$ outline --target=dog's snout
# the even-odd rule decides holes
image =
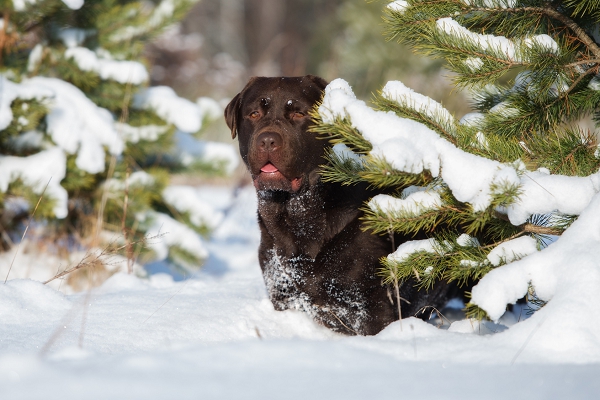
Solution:
[[[282,145],[283,141],[281,135],[275,132],[265,132],[261,134],[257,139],[257,143],[258,147],[261,151],[270,152],[278,150]]]

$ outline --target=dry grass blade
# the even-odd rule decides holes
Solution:
[[[185,287],[189,281],[189,280],[186,279],[185,283],[181,286],[181,288],[172,295],[162,304],[153,312],[141,323],[143,324],[145,323],[155,314],[173,298],[181,292]]]
[[[102,194],[96,222],[96,232],[95,230],[93,245],[96,245],[99,236],[102,229],[103,224],[104,212],[108,198],[108,193],[107,186],[103,184],[102,190]],[[116,167],[117,157],[113,155],[111,158],[107,175],[106,180],[107,182],[113,176]]]
[[[39,198],[37,203],[29,219],[20,241],[17,247],[14,255],[12,260],[4,282],[6,284],[7,281],[15,260],[20,248],[21,244],[24,240],[29,228],[35,214],[49,185],[50,181],[51,182],[52,176],[47,183]]]
[[[52,334],[41,349],[39,354],[41,357],[45,356],[52,346],[58,339],[62,335],[64,331],[71,322],[75,316],[77,310],[77,306],[73,306],[64,316],[53,332]]]
[[[546,317],[545,315],[544,317],[531,331],[523,344],[516,353],[511,361],[510,365],[514,365],[517,359],[521,354],[527,346],[530,341],[537,331],[545,321]]]
[[[98,253],[94,254],[89,252],[74,266],[66,269],[59,273],[58,273],[51,278],[43,282],[43,284],[47,284],[55,280],[63,277],[80,269],[100,265],[108,266],[117,264],[121,261],[114,261],[106,260],[110,257],[115,255],[120,251],[136,244],[145,244],[150,240],[161,238],[165,234],[160,234],[150,237],[146,237],[139,241],[131,242],[118,246],[113,246],[114,241],[110,243]]]
[[[127,267],[129,275],[133,272],[133,245],[130,241],[126,224],[126,220],[128,207],[129,197],[129,185],[130,169],[128,168],[126,173],[125,186],[125,194],[123,207],[122,226],[122,235],[123,235],[126,247],[127,263]]]

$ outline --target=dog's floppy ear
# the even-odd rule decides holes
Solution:
[[[244,94],[247,90],[258,77],[251,77],[248,82],[241,92],[236,95],[225,108],[224,114],[227,125],[231,130],[232,139],[235,139],[237,132],[239,114],[242,104]]]
[[[243,90],[235,96],[226,107],[224,112],[225,120],[227,125],[231,130],[232,139],[235,139],[237,132],[237,122],[240,108]]]
[[[308,78],[313,82],[323,91],[328,84],[328,82],[327,81],[320,77],[315,75],[307,75],[307,79]]]

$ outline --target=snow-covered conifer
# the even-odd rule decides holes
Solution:
[[[332,81],[317,112],[315,131],[330,136],[335,146],[324,169],[323,179],[351,184],[363,181],[394,195],[379,195],[366,204],[364,226],[377,234],[427,232],[432,238],[427,242],[406,242],[382,262],[382,275],[389,284],[415,276],[424,290],[439,280],[476,283],[468,314],[498,320],[507,304],[533,292],[543,301],[553,297],[541,272],[533,272],[531,265],[516,261],[531,257],[568,229],[583,211],[598,204],[592,200],[600,190],[600,159],[597,135],[600,117],[600,3],[596,1],[496,0],[448,0],[434,1],[406,0],[389,3],[383,12],[389,39],[401,42],[423,54],[444,59],[458,89],[469,89],[474,112],[457,119],[436,101],[415,92],[399,82],[390,82],[375,96],[372,107],[357,99],[346,81]],[[582,128],[581,119],[592,116],[597,128]]]
[[[0,8],[0,211],[3,231],[10,232],[23,217],[31,215],[38,199],[43,198],[34,216],[47,235],[75,248],[102,246],[101,240],[118,235],[126,236],[128,242],[138,243],[130,254],[137,255],[142,246],[154,251],[141,253],[152,257],[167,258],[181,265],[199,265],[206,254],[201,237],[191,232],[206,233],[211,226],[210,212],[188,198],[194,194],[173,196],[168,183],[170,172],[193,169],[213,173],[226,173],[238,163],[233,149],[195,140],[205,124],[221,115],[220,105],[207,97],[194,102],[179,97],[169,87],[149,87],[148,66],[143,57],[144,44],[182,17],[196,0],[124,1],[118,0],[14,0],[3,2]],[[144,242],[143,237],[156,234],[165,236]],[[5,247],[10,235],[3,234]]]

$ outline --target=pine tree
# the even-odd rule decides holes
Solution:
[[[155,2],[120,0],[15,0],[2,2],[0,28],[0,211],[5,249],[10,237],[24,217],[32,215],[48,240],[72,250],[88,247],[101,247],[103,237],[130,256],[139,254],[143,246],[142,260],[167,258],[177,266],[199,265],[207,253],[195,232],[206,234],[209,228],[205,222],[191,215],[194,211],[181,199],[190,193],[180,188],[177,196],[168,186],[169,174],[190,169],[213,174],[224,173],[232,166],[227,157],[209,163],[211,155],[206,143],[194,141],[205,124],[222,114],[217,102],[202,98],[196,103],[180,98],[169,87],[147,87],[149,78],[143,55],[144,45],[168,26],[181,19],[196,0],[163,0]],[[183,157],[175,148],[178,141],[185,141],[187,150]],[[151,232],[158,236],[149,242],[146,237]]]
[[[419,287],[425,290],[442,280],[462,285],[475,283],[490,271],[541,250],[570,226],[600,188],[597,172],[600,166],[597,129],[600,124],[600,2],[593,0],[446,0],[430,1],[408,0],[389,3],[383,12],[389,38],[409,46],[419,53],[444,60],[446,67],[455,73],[453,78],[456,88],[468,90],[474,112],[458,120],[438,103],[407,88],[399,82],[390,82],[375,96],[371,108],[356,99],[346,82],[335,81],[328,89],[322,104],[314,115],[316,132],[327,135],[335,146],[323,171],[323,179],[348,184],[366,182],[386,193],[376,196],[365,207],[364,228],[376,234],[395,232],[406,234],[427,233],[432,239],[407,242],[382,261],[381,275],[386,283],[401,284],[411,275],[417,278]],[[487,312],[471,302],[467,307],[467,315],[482,318]],[[591,115],[596,128],[583,128],[580,122]],[[535,298],[535,285],[530,283],[529,294]]]

